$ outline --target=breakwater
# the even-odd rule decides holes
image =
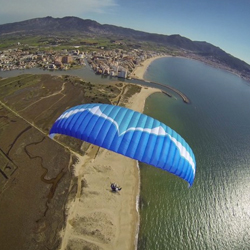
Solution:
[[[155,82],[150,81],[150,83],[157,85],[159,85],[165,88],[169,89],[177,94],[182,98],[185,103],[190,103],[190,102],[189,98],[180,91],[170,86],[163,84]]]

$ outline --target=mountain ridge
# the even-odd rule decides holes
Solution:
[[[250,80],[250,65],[243,61],[231,55],[220,48],[204,41],[193,41],[190,39],[177,34],[169,35],[150,33],[108,24],[101,24],[93,20],[87,19],[82,19],[78,17],[68,16],[61,18],[54,18],[48,15],[47,17],[35,18],[19,22],[4,24],[0,25],[0,39],[10,35],[55,35],[59,34],[68,35],[74,35],[79,34],[79,36],[96,37],[106,37],[118,39],[129,39],[140,42],[149,42],[161,46],[177,50],[181,52],[181,55],[202,61],[217,67],[223,68],[237,74],[246,80]]]

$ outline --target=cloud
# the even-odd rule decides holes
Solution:
[[[107,11],[112,8],[117,6],[116,0],[42,0],[44,1],[36,0],[14,0],[8,1],[4,0],[0,0],[0,23],[4,23],[1,20],[3,16],[5,20],[7,16],[11,23],[11,20],[23,20],[36,17],[53,16],[53,17],[74,16],[80,16],[85,13],[103,13]]]

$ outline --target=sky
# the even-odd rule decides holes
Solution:
[[[94,20],[102,24],[110,24],[142,31],[167,35],[178,34],[194,41],[205,41],[219,47],[228,53],[250,64],[250,0],[151,0],[52,0],[0,0],[0,24],[11,23],[39,17],[43,17],[50,16],[55,17],[75,16],[84,19],[89,19]]]

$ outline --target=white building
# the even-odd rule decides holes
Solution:
[[[127,69],[123,68],[124,67],[119,67],[117,76],[121,78],[127,78]]]

